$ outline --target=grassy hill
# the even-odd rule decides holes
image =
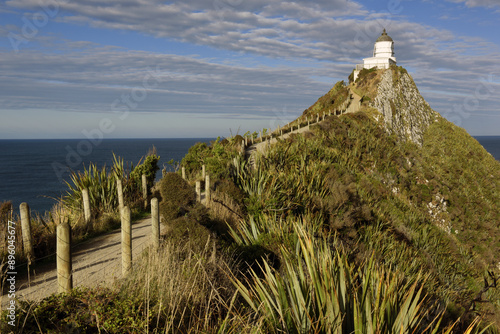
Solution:
[[[318,333],[477,333],[484,328],[486,333],[499,333],[500,322],[500,165],[476,140],[432,110],[419,93],[413,81],[404,69],[394,67],[388,70],[362,71],[357,81],[346,85],[341,81],[303,113],[308,116],[344,110],[360,97],[358,112],[328,117],[305,133],[279,141],[257,156],[252,169],[240,153],[241,136],[192,147],[182,163],[188,175],[188,182],[176,174],[167,174],[158,185],[162,199],[162,214],[169,229],[160,252],[146,254],[131,276],[126,278],[113,290],[76,291],[70,296],[55,296],[39,305],[25,304],[25,332],[36,332],[41,320],[50,328],[61,330],[70,324],[93,333],[101,332]],[[202,163],[213,177],[213,201],[207,208],[195,203],[192,186],[198,178]],[[59,321],[48,321],[56,307]]]

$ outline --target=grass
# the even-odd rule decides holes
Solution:
[[[446,310],[442,324],[451,324],[461,316],[461,326],[473,320],[475,314],[481,314],[494,322],[498,313],[499,290],[491,287],[492,278],[485,293],[484,279],[488,279],[487,269],[498,277],[493,254],[499,254],[496,243],[499,195],[490,175],[498,175],[498,164],[472,138],[443,120],[433,123],[421,148],[411,143],[402,144],[394,137],[388,135],[372,120],[361,113],[330,118],[313,128],[312,133],[279,142],[256,160],[256,167],[253,171],[243,165],[236,167],[235,180],[248,195],[248,224],[238,227],[239,242],[271,248],[273,243],[283,244],[283,233],[290,229],[291,222],[308,215],[314,223],[310,226],[316,235],[335,233],[348,257],[362,264],[372,254],[386,268],[399,271],[414,279],[422,269],[430,275],[423,285],[432,300],[440,303],[442,310],[447,303],[455,305],[455,311]],[[435,216],[429,214],[429,203],[437,204],[436,198],[447,204],[442,214]],[[269,224],[277,213],[280,218],[275,230]],[[438,218],[446,221],[453,228],[444,230]],[[483,175],[488,182],[478,182],[474,175]],[[459,172],[463,175],[460,179],[452,176]],[[486,238],[488,232],[494,237]]]
[[[57,324],[69,324],[92,332],[249,333],[499,333],[500,295],[498,284],[500,273],[496,262],[500,255],[500,192],[500,164],[463,130],[440,118],[427,129],[421,146],[389,134],[368,114],[362,112],[329,117],[303,134],[280,140],[256,158],[252,167],[239,156],[239,141],[235,138],[195,145],[182,162],[188,173],[188,182],[176,174],[166,174],[159,186],[167,231],[160,252],[148,251],[134,266],[134,272],[109,291],[93,289],[84,293],[95,297],[84,300],[77,290],[72,295],[51,297],[46,304],[28,304],[20,318],[25,329],[36,328],[36,313],[44,320],[59,315],[59,321],[48,325],[51,330],[64,330]],[[214,200],[208,210],[194,201],[191,182],[198,178],[203,163],[212,177]],[[307,114],[322,114],[341,101],[346,88],[341,82],[308,110]],[[371,99],[378,71],[367,71],[356,83],[358,91]],[[55,306],[58,302],[68,306],[62,311]]]
[[[260,277],[256,272],[251,272],[252,283],[249,288],[247,284],[237,279],[233,279],[240,293],[255,312],[265,319],[269,327],[275,332],[300,333],[360,333],[421,332],[432,332],[438,325],[440,318],[430,319],[431,324],[424,324],[426,300],[422,294],[422,288],[417,286],[422,280],[418,279],[415,283],[409,282],[401,275],[376,266],[373,258],[359,266],[349,262],[345,255],[337,251],[332,251],[329,243],[324,241],[317,242],[300,227],[296,227],[298,236],[297,249],[295,253],[290,253],[286,248],[282,249],[284,261],[281,272],[277,272],[265,260],[263,266],[264,277]]]
[[[109,170],[106,166],[98,167],[92,163],[81,172],[73,172],[67,182],[68,189],[65,195],[57,201],[51,210],[43,214],[31,212],[31,234],[33,242],[34,261],[29,261],[24,255],[23,249],[20,217],[14,211],[10,202],[0,203],[0,267],[1,277],[4,278],[7,261],[7,235],[2,231],[7,231],[7,225],[9,220],[16,222],[16,261],[20,275],[28,271],[33,272],[36,268],[35,262],[41,259],[50,258],[54,256],[56,248],[56,228],[58,224],[68,221],[72,227],[72,242],[76,244],[94,236],[102,234],[119,227],[120,221],[116,181],[117,176],[122,179],[124,192],[125,204],[130,206],[134,218],[141,217],[143,210],[143,202],[140,187],[133,175],[134,171],[146,172],[150,169],[156,171],[157,156],[148,155],[143,164],[128,169],[121,158],[114,156],[114,164]],[[92,211],[91,221],[86,222],[83,217],[82,192],[87,187],[89,194]]]
[[[267,260],[261,261],[261,274],[251,269],[247,276],[241,274],[234,262],[224,252],[220,252],[211,238],[207,238],[202,250],[195,250],[172,239],[164,239],[159,251],[147,250],[134,264],[132,273],[117,284],[114,289],[104,288],[76,288],[69,294],[55,294],[39,302],[19,302],[16,328],[24,333],[54,332],[119,333],[326,333],[405,333],[409,332],[430,333],[452,333],[457,325],[453,324],[441,330],[442,313],[429,317],[432,302],[425,294],[422,284],[425,280],[420,276],[414,281],[409,281],[402,273],[379,266],[373,257],[361,264],[352,263],[345,254],[334,247],[338,242],[334,240],[317,239],[304,229],[306,222],[297,222],[293,224],[297,237],[295,251],[281,247],[283,262],[280,270]],[[480,318],[476,318],[463,333],[479,333]],[[11,329],[2,321],[0,325],[2,332],[9,333]]]

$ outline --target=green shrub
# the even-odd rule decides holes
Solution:
[[[220,193],[224,193],[228,195],[235,203],[239,205],[243,205],[244,200],[246,197],[243,191],[238,187],[230,180],[227,179],[223,179],[216,183],[216,188]]]
[[[98,333],[102,331],[106,333],[130,333],[146,326],[145,316],[146,312],[145,306],[141,301],[135,300],[129,295],[125,296],[106,288],[91,289],[87,288],[75,288],[68,294],[54,294],[44,299],[40,302],[24,301],[18,301],[16,324],[17,332],[30,333],[39,333],[40,328],[46,333]],[[2,333],[9,333],[12,327],[8,326],[2,321],[0,329]],[[6,316],[2,314],[2,319]]]
[[[188,152],[182,160],[181,164],[186,170],[186,174],[192,174],[197,172],[201,170],[205,158],[209,155],[210,151],[209,146],[205,143],[199,142],[189,148]]]
[[[189,207],[193,206],[196,200],[196,194],[194,189],[177,173],[169,172],[159,181],[159,188],[162,199],[160,206],[161,214],[165,220],[169,220],[177,218],[184,215],[189,211]]]
[[[156,176],[156,172],[159,170],[158,161],[160,160],[160,156],[156,155],[156,153],[152,153],[145,157],[144,163],[138,165],[134,168],[130,174],[130,178],[134,180],[138,186],[139,189],[141,189],[142,183],[142,174],[146,175],[147,184],[149,190],[153,187]]]
[[[417,287],[420,282],[415,283],[406,281],[403,275],[378,268],[373,259],[358,267],[350,263],[345,255],[330,250],[330,245],[325,241],[315,242],[305,231],[298,229],[299,238],[295,255],[283,249],[284,269],[279,272],[274,270],[267,260],[263,262],[263,279],[255,272],[251,272],[251,286],[237,279],[232,280],[241,294],[250,306],[275,332],[298,333],[408,333],[417,331],[431,333],[433,329],[421,325],[421,321],[426,315],[428,302],[422,295],[422,288]]]
[[[168,231],[166,234],[166,238],[170,239],[173,243],[184,247],[197,254],[203,251],[207,246],[207,245],[214,241],[211,231],[206,227],[197,222],[193,217],[185,216],[176,219],[168,223]]]

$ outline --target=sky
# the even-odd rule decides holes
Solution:
[[[373,45],[384,27],[394,41],[397,64],[406,68],[433,109],[474,136],[500,134],[500,0],[359,0],[300,0],[296,1],[262,0],[196,0],[174,1],[139,0],[8,0],[0,3],[0,139],[100,138],[182,138],[223,137],[277,127],[296,118],[341,79],[346,81],[354,66],[372,55]]]

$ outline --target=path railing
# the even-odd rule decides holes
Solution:
[[[73,287],[73,251],[75,247],[84,244],[85,242],[78,245],[73,245],[72,240],[72,230],[68,220],[63,218],[57,225],[56,232],[56,252],[39,259],[35,259],[33,245],[31,223],[31,214],[28,203],[22,202],[20,206],[21,232],[23,255],[28,261],[27,263],[16,265],[15,268],[28,265],[28,276],[30,273],[29,267],[37,260],[41,260],[55,255],[56,259],[57,292],[69,292]],[[132,228],[131,213],[129,207],[124,204],[123,189],[121,180],[117,178],[117,187],[121,227],[122,276],[128,275],[132,269],[132,256],[133,252],[132,241]],[[150,243],[155,250],[159,249],[160,243],[160,220],[158,198],[151,198],[150,202],[151,212],[151,239]],[[84,220],[88,224],[91,220],[91,207],[88,189],[82,189],[82,203]],[[146,178],[143,174],[142,181],[142,193],[144,200],[144,206],[148,207],[148,191]],[[99,263],[99,258],[95,260]]]
[[[244,152],[250,147],[257,144],[274,139],[281,138],[287,134],[291,133],[296,132],[302,128],[307,127],[319,123],[324,120],[327,116],[344,114],[346,110],[345,106],[342,106],[343,108],[339,110],[330,110],[321,114],[317,114],[316,117],[303,115],[297,119],[282,126],[278,126],[275,130],[267,129],[266,128],[264,132],[260,130],[258,136],[245,136],[242,145],[242,152]]]
[[[67,221],[62,221],[57,227],[56,247],[57,283],[59,292],[69,292],[73,287],[73,275],[71,227]],[[121,180],[117,178],[117,187],[121,227],[121,256],[122,277],[129,275],[132,269],[133,252],[132,241],[132,225],[130,208],[124,204],[123,188]],[[316,117],[302,116],[295,120],[266,134],[261,132],[258,138],[245,136],[242,145],[242,153],[246,153],[247,149],[256,144],[276,138],[281,138],[287,134],[298,131],[302,128],[311,126],[325,120],[326,116],[332,115],[332,109],[328,113],[324,112]],[[27,203],[21,203],[20,207],[23,247],[24,254],[30,265],[34,258],[33,243],[32,239],[30,211]],[[160,245],[160,225],[159,204],[157,198],[151,198],[150,202],[151,214],[151,242],[153,249],[158,249]],[[205,205],[209,205],[211,198],[211,181],[205,165],[202,165],[201,177],[204,182]],[[84,218],[87,223],[91,220],[91,210],[88,189],[82,189],[82,205],[84,213]],[[142,193],[144,201],[144,207],[148,208],[148,192],[146,176],[142,174]],[[202,202],[202,193],[201,180],[197,180],[195,184],[196,198],[198,202]],[[184,167],[181,168],[182,179],[186,179],[186,172]],[[334,115],[345,113],[345,110],[333,110]]]

